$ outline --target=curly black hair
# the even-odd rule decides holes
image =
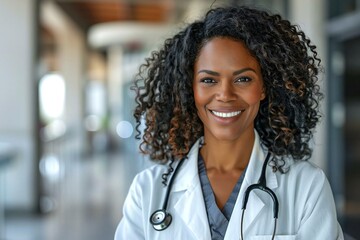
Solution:
[[[137,94],[134,116],[137,122],[137,138],[141,139],[140,150],[144,153],[150,154],[152,160],[165,163],[174,159],[180,159],[186,155],[196,140],[203,135],[203,125],[197,114],[194,100],[192,84],[194,76],[194,63],[200,50],[205,43],[216,37],[224,37],[243,42],[260,64],[266,93],[266,97],[261,103],[259,111],[255,121],[255,127],[260,137],[262,145],[268,148],[273,157],[271,162],[274,171],[279,170],[284,173],[285,157],[291,157],[295,160],[308,160],[312,152],[308,142],[312,137],[315,126],[320,119],[319,103],[323,95],[318,84],[318,73],[321,68],[316,48],[300,28],[276,14],[271,14],[265,11],[243,6],[236,7],[222,7],[209,10],[203,19],[190,24],[171,38],[165,40],[163,47],[158,51],[154,51],[144,64],[140,66],[138,77],[133,88]],[[140,125],[145,122],[144,132],[141,137]]]

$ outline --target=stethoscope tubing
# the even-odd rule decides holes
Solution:
[[[278,215],[279,207],[279,203],[275,193],[271,189],[266,186],[266,168],[268,164],[271,155],[272,154],[268,153],[262,167],[262,170],[259,178],[258,183],[250,185],[245,191],[243,200],[241,220],[240,229],[240,236],[242,240],[243,240],[243,224],[244,216],[247,204],[251,191],[258,189],[267,193],[271,196],[273,203],[274,228],[273,230],[272,239],[274,239],[276,232]],[[165,196],[163,203],[162,208],[155,211],[150,217],[150,222],[156,231],[162,231],[166,229],[172,222],[172,218],[171,214],[167,212],[168,203],[171,189],[174,181],[182,165],[188,157],[184,157],[186,158],[182,158],[176,167],[170,180],[166,191]]]
[[[184,162],[186,161],[184,160],[188,158],[187,157],[183,157],[185,158],[182,158],[176,167],[174,171],[173,175],[170,180],[169,183],[166,193],[162,209],[167,209],[168,202],[170,194],[171,189],[173,184],[174,179],[175,180],[177,173],[178,175],[179,170]]]
[[[266,168],[268,164],[271,155],[272,154],[268,153],[262,167],[262,170],[259,178],[258,183],[250,185],[245,191],[244,197],[243,199],[242,212],[240,228],[241,232],[241,239],[243,240],[243,225],[244,215],[246,208],[247,204],[251,191],[258,189],[267,193],[271,196],[273,203],[273,210],[274,226],[273,230],[272,239],[274,239],[276,232],[278,215],[279,207],[279,203],[275,193],[269,188],[266,185]]]
[[[171,189],[172,189],[173,182],[182,165],[188,157],[182,158],[176,167],[170,180],[165,195],[165,197],[162,208],[157,210],[151,214],[150,218],[149,220],[153,227],[156,231],[162,231],[169,227],[172,221],[172,216],[171,214],[167,212],[168,203]]]

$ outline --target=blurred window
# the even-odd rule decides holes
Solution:
[[[358,0],[340,0],[342,1],[336,0],[330,0],[329,3],[329,18],[335,18],[344,15],[348,14],[353,13],[356,11],[360,11],[360,1]]]
[[[64,79],[60,74],[54,73],[48,73],[41,78],[39,86],[39,96],[40,112],[42,120],[47,123],[59,118],[63,115],[64,110],[65,98],[65,83]]]

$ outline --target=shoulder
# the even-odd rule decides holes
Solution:
[[[284,180],[283,182],[284,184],[285,178],[289,187],[295,186],[295,191],[301,190],[305,197],[305,193],[312,194],[321,194],[321,192],[330,190],[328,181],[324,171],[313,163],[308,161],[297,161],[289,160],[289,167],[288,171],[284,174],[279,174],[280,178]]]
[[[135,176],[133,181],[133,185],[141,185],[145,184],[149,187],[152,187],[154,183],[159,184],[157,183],[161,183],[162,179],[162,175],[168,171],[168,165],[155,164],[145,169],[140,172]]]
[[[308,161],[298,161],[290,160],[289,169],[287,173],[284,174],[289,175],[289,178],[294,178],[300,180],[304,180],[311,181],[313,180],[322,181],[322,182],[326,180],[326,178],[325,174],[322,169],[313,163]]]
[[[307,219],[315,213],[324,215],[326,213],[332,215],[329,217],[334,218],[336,214],[333,196],[331,188],[327,178],[323,170],[314,164],[308,161],[296,161],[291,163],[288,172],[282,174],[277,172],[277,177],[279,181],[279,189],[277,190],[280,194],[283,202],[288,202],[294,210],[300,224],[306,219]]]
[[[128,205],[136,205],[139,209],[148,208],[150,204],[150,201],[157,201],[159,197],[162,193],[161,193],[164,186],[162,183],[162,175],[167,172],[167,165],[153,165],[138,173],[134,178],[128,192],[125,203],[124,207]]]
[[[304,239],[316,239],[310,234],[316,232],[317,232],[317,237],[323,236],[321,239],[335,239],[333,236],[339,236],[336,239],[341,239],[342,233],[337,220],[335,202],[329,182],[323,170],[312,162],[306,161],[296,161],[291,164],[288,172],[280,175],[287,175],[287,177],[283,177],[282,184],[286,186],[286,197],[289,201],[291,207],[294,211],[294,215],[298,220],[298,228],[297,237]],[[318,227],[320,223],[322,227],[319,229]]]

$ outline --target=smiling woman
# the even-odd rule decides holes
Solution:
[[[152,53],[140,69],[139,77],[134,86],[137,104],[134,115],[137,122],[138,137],[141,141],[140,150],[156,162],[169,164],[166,166],[158,164],[140,173],[135,177],[124,205],[124,213],[115,235],[115,239],[169,239],[174,236],[178,239],[275,239],[329,239],[343,239],[342,231],[337,221],[335,206],[330,186],[322,170],[307,161],[313,153],[308,143],[320,118],[318,107],[322,95],[317,84],[317,77],[320,61],[317,57],[316,48],[301,30],[279,16],[248,7],[227,7],[212,9],[200,20],[192,23],[171,38],[167,39],[161,49]],[[143,134],[139,130],[144,122],[145,126]]]
[[[206,144],[201,148],[200,153],[204,159],[206,164],[207,172],[218,206],[222,209],[230,195],[237,181],[244,170],[250,159],[252,145],[255,139],[254,125],[254,121],[259,109],[260,103],[265,97],[265,93],[261,71],[258,61],[252,56],[247,48],[242,42],[233,40],[229,38],[222,38],[216,37],[204,44],[199,53],[194,65],[194,74],[193,87],[195,104],[197,109],[198,115],[204,126],[204,137]],[[223,178],[224,173],[232,173],[230,177]],[[209,146],[218,146],[216,149]],[[236,149],[239,151],[232,151]]]

